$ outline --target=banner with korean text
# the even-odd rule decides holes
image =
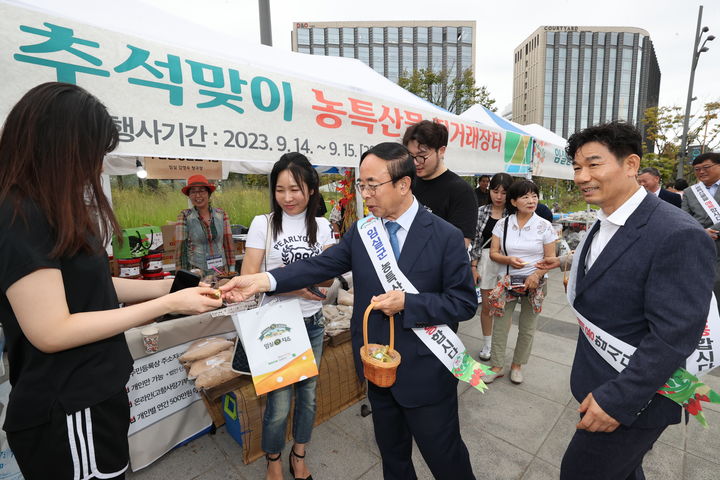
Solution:
[[[450,139],[445,161],[450,169],[461,173],[498,172],[523,173],[529,169],[532,155],[532,137],[490,127],[456,116],[423,101],[407,101],[409,97],[362,89],[362,79],[348,77],[346,85],[320,83],[297,70],[256,66],[252,61],[228,60],[228,49],[243,49],[241,45],[218,45],[215,54],[189,50],[137,37],[6,3],[0,2],[0,44],[3,87],[0,91],[0,121],[4,119],[11,108],[27,90],[46,81],[59,81],[77,84],[87,89],[107,105],[120,131],[121,143],[116,153],[127,156],[184,158],[273,163],[283,152],[298,151],[307,155],[315,165],[356,167],[361,153],[374,144],[385,141],[400,141],[407,126],[424,119],[440,122],[448,127]],[[337,57],[338,69],[352,60]],[[388,92],[398,87],[388,82]]]

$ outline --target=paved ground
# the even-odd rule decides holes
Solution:
[[[461,384],[459,388],[462,434],[471,454],[475,474],[478,480],[549,480],[558,478],[560,461],[578,418],[577,403],[570,394],[569,377],[577,333],[577,327],[564,299],[560,275],[555,273],[552,277],[529,364],[523,370],[526,382],[516,387],[505,377],[491,384],[488,393],[482,394]],[[360,417],[360,403],[315,428],[308,456],[310,469],[317,480],[366,480],[382,478],[380,459],[373,435],[371,417]],[[710,405],[705,415],[711,426],[706,431],[693,420],[689,425],[677,425],[668,429],[645,459],[644,466],[647,478],[660,480],[716,480],[720,475],[720,405]],[[131,480],[203,480],[226,479],[252,480],[264,478],[265,462],[261,459],[249,465],[242,465],[239,447],[222,427],[216,435],[207,435],[169,453],[144,470],[127,475]],[[482,336],[478,317],[462,324],[460,334],[470,352],[479,352]],[[414,458],[419,479],[433,478],[416,450]],[[720,377],[712,373],[705,380],[720,392]],[[517,330],[513,327],[508,345],[514,345]],[[287,463],[288,445],[283,455],[283,463]]]

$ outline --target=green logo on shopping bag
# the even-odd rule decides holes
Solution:
[[[280,336],[286,333],[291,331],[291,328],[284,324],[272,324],[264,329],[260,334],[259,340],[263,341],[263,340],[274,337]]]

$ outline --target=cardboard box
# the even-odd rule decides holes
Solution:
[[[117,260],[114,258],[110,258],[108,259],[109,263],[109,266],[111,274],[111,276],[116,277],[120,276],[119,275],[119,266]]]
[[[162,225],[161,230],[163,241],[163,264],[166,265],[171,264],[175,264],[175,250],[176,248],[175,231],[176,226],[174,222],[173,224]]]
[[[228,422],[228,418],[237,425],[227,427],[230,433],[242,447],[244,464],[248,464],[264,455],[261,447],[262,427],[262,420],[265,406],[266,396],[257,396],[250,377],[245,375],[228,382],[225,387],[226,395],[221,394],[224,384],[204,392],[202,396],[216,427]],[[316,400],[317,404],[315,426],[336,415],[365,397],[364,384],[359,381],[354,365],[351,342],[347,342],[337,347],[326,346],[323,353],[317,387]],[[225,398],[230,395],[228,409],[232,412],[232,402],[234,401],[235,416],[225,412]],[[291,406],[286,440],[291,440],[292,414],[293,410]]]
[[[351,340],[351,334],[349,329],[341,332],[335,335],[329,335],[329,344],[334,347],[336,347],[342,344]]]

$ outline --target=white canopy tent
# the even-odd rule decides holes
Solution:
[[[481,126],[451,114],[411,94],[355,59],[306,55],[258,45],[239,44],[235,38],[171,16],[137,0],[116,3],[73,0],[58,3],[47,0],[1,0],[0,21],[4,34],[0,40],[3,51],[9,53],[0,59],[5,82],[0,93],[0,119],[4,117],[15,102],[29,88],[42,82],[59,80],[79,84],[99,97],[116,118],[123,140],[115,155],[132,158],[129,162],[115,161],[112,165],[134,171],[134,157],[155,156],[233,161],[232,171],[266,171],[283,151],[300,150],[316,165],[356,167],[360,152],[381,141],[398,141],[407,126],[424,118],[447,124],[450,134],[447,158],[448,168],[465,173],[490,170],[503,171],[506,166],[525,164],[529,137],[489,126]]]
[[[521,125],[503,118],[481,105],[475,105],[460,115],[461,118],[471,119],[484,124],[526,135],[532,136],[533,142],[532,160],[530,173],[533,175],[553,178],[572,179],[572,174],[571,164],[568,160],[564,151],[567,141],[553,132],[537,124]]]
[[[0,120],[30,87],[46,81],[64,81],[79,84],[101,98],[115,117],[123,141],[106,166],[107,173],[129,173],[135,170],[135,158],[149,156],[222,160],[230,162],[229,170],[244,172],[267,172],[283,151],[302,151],[316,165],[331,167],[356,167],[360,153],[377,142],[399,140],[407,126],[424,118],[444,123],[451,133],[445,162],[455,172],[510,171],[528,169],[530,136],[463,119],[418,98],[355,59],[306,55],[260,45],[240,44],[237,38],[174,17],[138,0],[118,2],[27,0],[0,0],[1,48],[6,54],[0,60],[4,83],[0,93]]]

